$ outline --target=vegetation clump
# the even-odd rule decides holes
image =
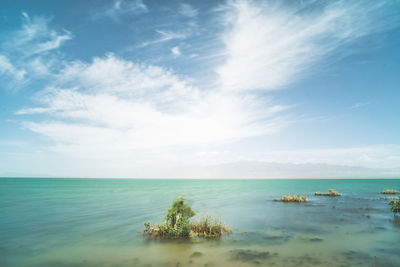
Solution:
[[[232,229],[227,225],[221,222],[223,221],[216,219],[211,218],[213,217],[207,216],[202,217],[199,222],[195,222],[191,224],[191,232],[192,232],[194,236],[198,236],[208,238],[218,238],[222,236],[224,234],[228,234],[232,233]]]
[[[183,197],[179,197],[174,200],[172,204],[169,208],[165,217],[165,222],[153,226],[150,222],[146,222],[145,221],[143,235],[149,239],[185,239],[196,236],[211,238],[218,238],[223,234],[228,234],[232,232],[229,226],[225,225],[219,220],[211,219],[213,218],[207,216],[198,223],[192,224],[190,220],[195,214],[190,205],[186,204]]]
[[[298,202],[296,203],[306,202],[308,197],[307,196],[295,195],[285,195],[280,199],[274,199],[274,201],[283,202]]]
[[[194,216],[195,212],[191,208],[190,206],[185,203],[183,197],[178,197],[171,205],[168,210],[165,218],[165,222],[157,225],[151,225],[150,222],[145,222],[144,225],[145,226],[144,233],[146,235],[150,238],[186,238],[190,236],[190,218]]]
[[[337,192],[333,189],[329,188],[328,191],[328,193],[315,192],[315,196],[327,196],[334,197],[341,196],[341,194]]]
[[[400,192],[393,189],[386,189],[382,192],[380,193],[384,194],[399,194]]]
[[[395,215],[400,212],[400,199],[393,199],[390,203],[391,207],[391,210],[394,214]]]

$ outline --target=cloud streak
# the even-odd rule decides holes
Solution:
[[[194,8],[190,4],[182,3],[180,6],[179,11],[182,15],[190,18],[194,18],[198,16],[198,10]]]
[[[148,9],[142,0],[115,0],[111,5],[106,7],[102,10],[97,12],[92,15],[92,19],[96,20],[104,18],[108,18],[113,20],[116,22],[122,22],[122,20],[130,16],[149,12]]]
[[[15,68],[14,66],[6,56],[2,55],[0,55],[0,74],[8,75],[10,76],[18,82],[18,81],[22,81],[24,79],[26,72],[26,71]]]
[[[69,31],[65,30],[62,34],[48,27],[52,19],[41,16],[36,16],[32,18],[26,13],[22,11],[23,20],[22,29],[16,32],[9,42],[5,44],[5,50],[16,52],[22,55],[26,58],[28,57],[35,56],[38,54],[42,54],[52,50],[58,49],[65,41],[72,39],[72,35]]]
[[[21,29],[10,35],[10,39],[1,45],[2,50],[0,56],[0,74],[6,75],[8,79],[7,87],[16,90],[28,84],[32,80],[37,80],[50,75],[55,72],[60,64],[59,56],[55,55],[59,48],[67,41],[72,39],[72,34],[68,31],[64,29],[61,33],[49,27],[52,19],[41,16],[35,16],[32,18],[26,13],[22,11],[22,25]]]
[[[354,104],[349,108],[354,109],[355,109],[367,106],[371,103],[369,102],[358,102]]]
[[[225,64],[217,67],[216,71],[220,78],[219,83],[227,90],[278,90],[294,82],[306,73],[319,61],[345,45],[367,35],[397,27],[399,20],[399,15],[392,8],[391,2],[383,1],[366,3],[362,1],[332,1],[324,3],[313,1],[305,1],[300,5],[283,6],[280,2],[269,2],[258,5],[250,1],[229,1],[224,10],[223,20],[228,30],[224,33],[223,38],[226,48]]]
[[[150,45],[157,44],[174,40],[180,40],[185,39],[189,36],[187,35],[189,34],[176,32],[168,31],[156,30],[156,31],[159,35],[159,37],[151,41],[147,41],[142,43],[140,46],[141,47],[145,47]]]

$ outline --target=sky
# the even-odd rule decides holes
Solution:
[[[400,0],[329,1],[261,1],[231,0],[223,1],[89,0],[85,1],[3,0],[0,4],[0,177],[158,178],[400,178]]]

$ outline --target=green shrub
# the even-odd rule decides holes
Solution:
[[[195,212],[191,208],[190,206],[186,204],[183,197],[179,197],[174,200],[172,204],[168,210],[165,218],[165,222],[157,225],[151,225],[150,222],[144,222],[144,234],[149,238],[188,238],[190,235],[190,218],[194,216]]]
[[[195,214],[190,205],[186,204],[183,197],[178,197],[168,209],[164,223],[153,225],[149,222],[144,222],[144,230],[143,232],[144,236],[150,239],[156,239],[160,238],[165,239],[171,239],[180,238],[186,239],[194,236],[198,236],[210,238],[218,238],[223,234],[227,234],[232,232],[229,226],[223,225],[221,221],[210,218],[212,217],[207,216],[201,219],[200,223],[191,223],[190,220]]]
[[[189,224],[189,219],[195,215],[195,213],[191,208],[189,205],[185,204],[184,198],[180,196],[175,200],[174,200],[172,204],[169,208],[165,219],[168,226],[173,227],[173,228],[177,226],[183,229],[185,228],[185,224]]]

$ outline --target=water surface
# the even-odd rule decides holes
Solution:
[[[400,189],[400,180],[146,180],[1,178],[0,185],[0,266],[261,266],[400,266],[400,221],[394,219],[384,195],[378,194],[385,188]],[[219,217],[232,226],[235,233],[218,241],[191,242],[177,241],[145,241],[141,234],[144,221],[161,222],[171,201],[180,194],[188,199],[199,216],[206,214]],[[286,203],[274,202],[273,198],[283,194],[296,194],[309,195],[309,203]],[[331,187],[344,195],[336,198],[312,196],[315,191],[326,191]]]

